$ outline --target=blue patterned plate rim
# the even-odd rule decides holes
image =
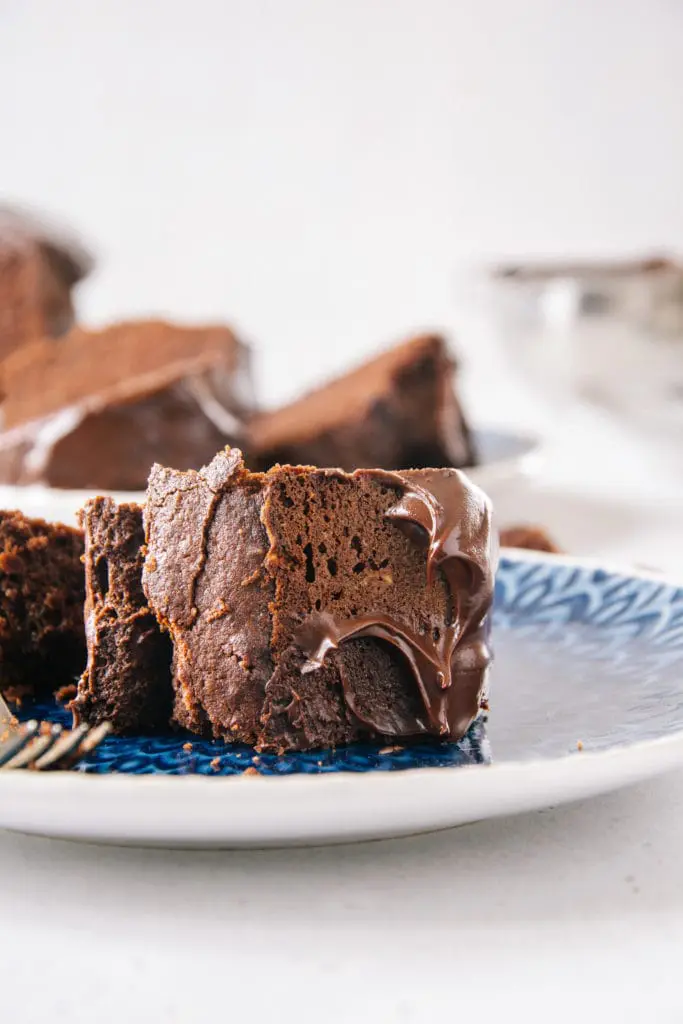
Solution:
[[[366,747],[337,752],[317,752],[280,758],[275,755],[256,756],[247,748],[230,748],[230,757],[223,770],[205,767],[217,757],[229,758],[225,747],[192,737],[163,737],[153,742],[169,748],[161,751],[160,757],[175,756],[186,740],[201,748],[195,757],[206,762],[199,768],[176,766],[159,770],[143,762],[141,771],[134,761],[130,769],[115,757],[98,762],[96,754],[80,771],[42,775],[39,781],[49,784],[66,774],[73,782],[95,775],[115,785],[126,779],[144,777],[145,786],[171,775],[199,781],[211,776],[212,782],[223,776],[241,776],[248,767],[257,767],[258,777],[251,772],[243,781],[253,785],[264,784],[272,775],[292,782],[299,776],[313,774],[349,778],[353,775],[392,778],[420,775],[432,776],[447,766],[478,772],[483,768],[498,773],[542,763],[547,768],[549,764],[563,761],[582,771],[597,759],[608,757],[613,759],[651,748],[676,751],[683,745],[683,715],[680,728],[666,730],[666,735],[630,739],[599,749],[582,749],[579,757],[575,748],[549,757],[490,757],[487,751],[487,736],[482,734],[483,724],[475,723],[467,737],[457,745],[408,744],[391,748]],[[607,564],[601,560],[505,549],[501,562],[502,579],[529,568],[533,584],[533,569],[540,566],[550,570],[547,577],[552,580],[563,570],[591,573],[601,586],[649,583],[655,587],[661,602],[681,601],[683,619],[683,589],[680,584],[654,571]],[[28,773],[12,773],[12,781],[32,786]],[[141,746],[151,738],[133,738]],[[107,743],[122,744],[121,738],[114,738]],[[493,715],[497,714],[494,690]],[[510,611],[503,602],[502,614]],[[683,666],[683,639],[680,646]],[[7,774],[0,781],[7,783]]]

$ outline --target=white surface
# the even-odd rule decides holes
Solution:
[[[93,1022],[187,1022],[222,1017],[285,1021],[393,1022],[447,1020],[562,1022],[680,1022],[681,998],[679,955],[683,941],[682,774],[586,803],[513,821],[506,819],[421,838],[315,850],[227,853],[174,853],[83,847],[6,835],[2,840],[3,1019],[42,1021],[46,1002],[54,1020]]]

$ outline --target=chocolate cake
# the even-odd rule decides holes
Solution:
[[[57,487],[133,490],[144,489],[152,462],[159,460],[185,468],[202,466],[217,449],[240,436],[251,399],[245,393],[248,353],[227,327],[178,327],[159,320],[121,323],[95,333],[76,328],[57,345],[42,339],[12,354],[0,368],[0,385],[4,431],[0,435],[0,481],[21,484],[40,482]]]
[[[83,616],[84,585],[81,558],[84,549],[82,532],[69,527],[29,518],[16,511],[0,511],[0,689],[7,698],[13,699],[47,690],[54,690],[73,682],[85,665],[85,642]]]
[[[471,436],[454,388],[455,365],[441,336],[425,334],[393,348],[354,370],[285,407],[253,419],[249,435],[250,457],[257,468],[267,469],[277,463],[340,467],[348,471],[379,466],[390,469],[469,466],[477,462]]]
[[[141,582],[144,535],[141,506],[134,504],[118,504],[109,498],[98,497],[88,502],[79,516],[85,535],[85,613],[87,648],[87,665],[79,684],[77,698],[70,704],[77,722],[82,719],[92,724],[109,720],[118,732],[149,731],[168,725],[171,712],[170,640],[161,631],[147,604]]]
[[[518,525],[503,529],[500,533],[500,542],[501,546],[551,553],[560,553],[561,550],[543,527],[528,525]]]
[[[488,499],[457,470],[422,470],[397,473],[379,470],[344,471],[285,465],[263,475],[246,471],[240,451],[226,449],[199,473],[153,467],[144,514],[147,542],[142,584],[151,609],[173,641],[174,722],[195,732],[281,750],[333,746],[371,737],[393,738],[426,735],[455,740],[464,734],[484,698],[489,661],[488,616],[492,597],[494,561]]]
[[[0,360],[27,342],[43,337],[59,337],[72,327],[74,317],[72,289],[90,271],[91,259],[80,246],[49,230],[45,225],[23,212],[9,207],[0,206]]]

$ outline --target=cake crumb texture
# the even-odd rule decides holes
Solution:
[[[84,583],[81,559],[84,549],[83,535],[80,530],[27,517],[17,511],[0,511],[0,688],[6,697],[15,699],[55,690],[72,683],[85,664],[85,635],[83,617]]]
[[[86,503],[80,517],[85,533],[85,615],[87,626],[87,665],[79,682],[77,696],[70,706],[76,720],[96,724],[107,720],[121,733],[162,729],[168,726],[171,708],[171,647],[167,636],[163,635],[143,593],[141,582],[144,536],[141,507],[133,503],[119,505],[112,498],[98,497]]]

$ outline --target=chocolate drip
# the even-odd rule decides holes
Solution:
[[[423,470],[398,473],[379,470],[363,470],[356,473],[401,491],[400,499],[386,512],[387,517],[417,529],[427,546],[427,586],[434,585],[439,572],[443,574],[451,597],[450,620],[435,638],[430,632],[419,634],[397,619],[378,612],[339,621],[327,611],[311,617],[301,627],[297,639],[308,659],[301,670],[308,673],[321,666],[328,652],[350,638],[373,637],[389,642],[403,653],[414,675],[426,710],[425,719],[415,717],[415,733],[430,732],[444,738],[459,739],[477,713],[491,657],[488,641],[488,612],[492,599],[496,552],[491,550],[490,506],[484,495],[457,470]],[[355,712],[349,693],[345,697]]]

